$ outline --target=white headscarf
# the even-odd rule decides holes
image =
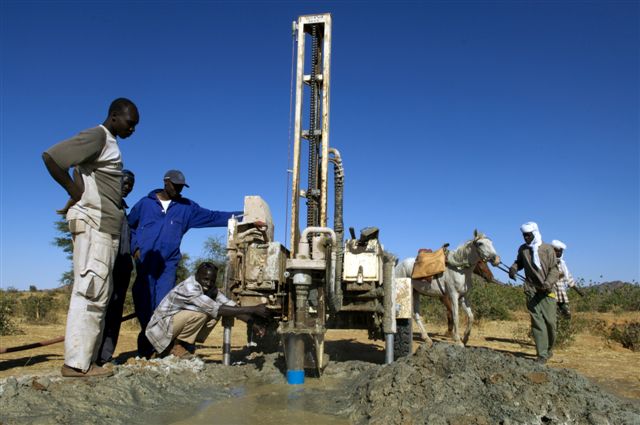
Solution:
[[[558,256],[558,262],[560,269],[560,271],[564,276],[565,277],[569,276],[569,272],[565,262],[563,258],[564,252],[563,253],[559,258]],[[561,249],[564,251],[566,248],[566,246],[562,241],[558,240],[553,240],[551,243],[552,246],[557,249]]]
[[[523,224],[520,229],[522,233],[533,233],[534,239],[528,246],[532,251],[534,264],[540,269],[542,268],[539,256],[538,249],[542,242],[542,238],[537,225],[535,222],[528,222]]]

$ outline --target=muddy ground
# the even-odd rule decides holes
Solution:
[[[447,344],[440,343],[430,347],[423,345],[413,356],[390,365],[363,373],[358,379],[351,418],[356,423],[383,424],[412,424],[425,423],[437,425],[458,424],[564,424],[568,423],[587,424],[640,424],[640,406],[619,399],[603,391],[575,372],[567,370],[556,370],[525,359],[482,348],[462,348]]]
[[[332,359],[321,379],[308,378],[304,386],[288,386],[283,379],[284,362],[279,355],[254,352],[242,347],[243,329],[234,327],[233,367],[223,367],[219,361],[219,334],[197,351],[203,358],[181,362],[172,358],[148,361],[137,360],[130,349],[136,328],[125,329],[119,361],[124,364],[114,365],[115,377],[85,380],[62,379],[58,368],[62,364],[61,345],[40,348],[31,353],[11,353],[0,356],[0,420],[3,424],[62,423],[147,423],[168,424],[172,423],[305,424],[367,423],[392,424],[428,423],[433,424],[565,424],[640,424],[640,355],[582,335],[571,348],[559,350],[547,367],[532,362],[533,347],[508,337],[519,329],[505,330],[512,322],[498,322],[495,327],[486,325],[476,328],[469,348],[463,349],[451,345],[448,340],[436,332],[434,347],[427,347],[416,342],[416,354],[389,366],[382,365],[384,356],[381,344],[367,341],[364,332],[330,330],[326,349]],[[573,362],[583,367],[589,379],[570,369]],[[593,363],[593,370],[611,369],[608,374],[589,376]],[[3,337],[2,346],[13,346]]]

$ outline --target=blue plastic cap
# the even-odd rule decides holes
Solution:
[[[295,385],[304,384],[304,370],[287,370],[286,375],[287,379],[287,383],[291,385]]]

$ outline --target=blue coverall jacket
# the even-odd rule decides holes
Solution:
[[[183,197],[171,202],[165,214],[156,195],[162,189],[155,189],[135,204],[128,216],[128,220],[131,231],[131,252],[141,251],[136,263],[137,276],[132,290],[135,309],[143,331],[149,321],[154,310],[175,285],[177,267],[181,258],[180,245],[184,235],[190,228],[219,227],[226,227],[228,220],[233,215],[241,215],[242,211],[229,212],[215,211],[200,207],[197,203]]]

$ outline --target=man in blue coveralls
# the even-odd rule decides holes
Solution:
[[[145,330],[155,309],[175,285],[177,268],[181,258],[180,245],[184,235],[190,228],[226,227],[229,217],[241,215],[242,211],[228,212],[214,211],[200,207],[197,203],[181,196],[182,189],[187,185],[183,173],[177,170],[169,170],[164,177],[164,189],[155,189],[135,204],[128,217],[131,233],[131,251],[136,262],[137,275],[132,291],[136,313],[141,326],[141,331],[138,337],[138,353],[142,356],[149,357],[153,352],[153,348],[145,336]]]

